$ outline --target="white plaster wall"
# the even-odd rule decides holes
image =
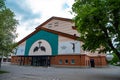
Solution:
[[[21,43],[16,49],[17,49],[16,55],[24,55],[25,51],[25,48],[26,42]]]
[[[41,27],[43,27],[57,31],[58,31],[69,34],[73,35],[76,34],[76,36],[79,36],[79,32],[78,34],[77,30],[72,29],[72,26],[75,26],[74,23],[68,21],[56,20],[54,19],[52,20],[46,24]],[[56,24],[57,22],[57,26]]]
[[[80,42],[78,41],[66,41],[64,42],[59,42],[58,51],[59,54],[80,54]],[[75,49],[73,51],[73,42],[75,44],[74,47]]]

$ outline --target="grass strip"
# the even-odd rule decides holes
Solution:
[[[0,70],[0,74],[7,73],[9,72]]]

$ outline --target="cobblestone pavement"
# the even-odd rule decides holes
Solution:
[[[120,67],[110,66],[106,68],[60,68],[48,67],[50,68],[44,67],[40,67],[24,66],[12,65],[9,63],[3,63],[1,69],[4,70],[9,71],[9,73],[1,74],[0,75],[0,80],[120,80]]]

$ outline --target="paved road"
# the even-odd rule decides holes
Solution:
[[[0,69],[8,71],[11,73],[0,74],[0,80],[120,80],[120,67],[111,66],[107,68],[60,68],[48,67],[50,68],[44,67],[38,67],[26,66],[22,66],[12,65],[8,63],[4,63],[3,65],[2,63],[2,68]]]

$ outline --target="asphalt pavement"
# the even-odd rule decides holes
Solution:
[[[0,74],[0,80],[120,80],[120,67],[114,66],[110,66],[103,68],[62,68],[58,67],[60,68],[52,67],[41,67],[25,66],[13,65],[9,63],[3,63],[1,66],[1,70],[4,70],[9,72],[10,73]]]

